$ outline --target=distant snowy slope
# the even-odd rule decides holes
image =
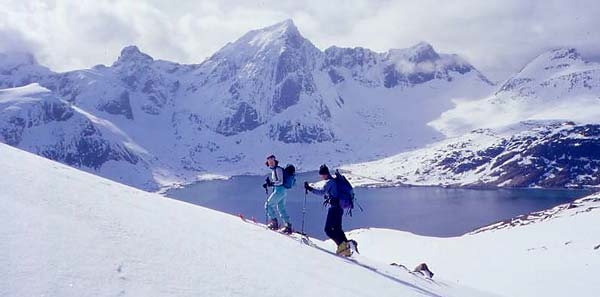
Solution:
[[[499,129],[479,129],[459,137],[450,138],[420,149],[372,162],[344,166],[355,185],[404,185],[492,186],[515,187],[555,187],[596,186],[600,185],[600,125],[576,125],[572,123],[542,122],[527,122]]]
[[[442,114],[440,118],[430,124],[447,135],[456,136],[477,128],[500,127],[528,120],[568,120],[580,123],[598,123],[600,118],[600,63],[586,61],[574,48],[560,48],[543,53],[528,64],[518,73],[505,82],[494,95],[481,100],[465,102],[459,100],[456,107]]]
[[[143,188],[155,188],[154,179],[146,161],[147,152],[133,141],[122,131],[111,122],[93,115],[57,97],[53,93],[37,84],[31,84],[23,87],[0,90],[0,141],[66,164],[78,167],[91,172],[98,173],[115,180],[125,182]]]
[[[556,49],[542,54],[528,64],[517,74],[505,82],[492,96],[473,101],[455,101],[457,105],[429,124],[433,127],[450,137],[422,148],[371,162],[346,166],[352,173],[355,183],[365,185],[396,185],[405,184],[428,185],[522,187],[571,187],[600,185],[600,125],[600,64],[587,61],[574,49]]]
[[[0,296],[295,296],[490,296],[458,285],[451,285],[439,280],[431,281],[400,271],[391,276],[379,274],[329,254],[299,243],[284,236],[244,222],[233,216],[145,192],[95,176],[5,145],[0,143],[0,163],[4,172],[0,185],[0,217],[2,221],[0,228]]]
[[[388,263],[397,262],[409,267],[425,261],[434,272],[461,284],[484,289],[504,296],[521,297],[539,296],[552,297],[574,296],[587,297],[597,296],[600,289],[600,283],[596,280],[600,272],[600,239],[595,235],[600,233],[600,195],[596,194],[576,201],[572,204],[522,217],[508,225],[498,224],[482,229],[480,233],[452,238],[435,238],[419,236],[404,232],[383,229],[355,230],[349,234],[362,242],[370,242],[360,250],[363,255]]]

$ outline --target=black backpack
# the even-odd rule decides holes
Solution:
[[[335,182],[338,196],[339,202],[342,209],[347,209],[347,214],[352,215],[352,210],[354,209],[355,199],[355,194],[352,186],[345,176],[340,173],[337,169],[333,178]]]
[[[282,168],[283,173],[282,184],[286,189],[291,189],[296,183],[295,170],[296,172],[295,166],[291,164],[287,164],[285,168]]]

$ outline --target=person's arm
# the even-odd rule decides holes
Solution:
[[[317,189],[309,185],[308,182],[305,182],[305,189],[316,195],[325,195],[326,193],[326,192],[325,188],[321,189]]]

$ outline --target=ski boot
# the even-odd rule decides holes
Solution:
[[[290,223],[286,223],[284,227],[284,228],[281,229],[280,232],[286,234],[292,234],[293,230],[292,231],[292,227]]]
[[[352,253],[357,252],[355,253],[360,254],[358,250],[358,245],[357,241],[351,239],[347,241],[348,244]]]
[[[348,241],[344,242],[342,242],[342,243],[338,245],[336,252],[336,253],[338,256],[349,257],[352,255],[352,250],[350,245]]]
[[[271,219],[269,223],[268,222],[267,227],[271,230],[278,230],[279,228],[278,222],[277,218],[272,218],[274,219]]]

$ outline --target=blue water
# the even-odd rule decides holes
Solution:
[[[498,189],[481,190],[477,189],[459,189],[435,187],[397,187],[393,188],[359,188],[355,189],[358,202],[363,208],[365,212],[355,209],[353,217],[345,216],[343,224],[345,230],[367,227],[389,228],[411,232],[422,235],[443,237],[458,236],[485,225],[531,212],[546,209],[584,196],[592,192],[585,190]],[[236,215],[243,214],[247,217],[254,217],[259,221],[265,221],[264,203],[267,195],[262,187],[265,176],[238,176],[228,180],[199,182],[179,189],[170,190],[166,195],[172,198],[203,206]],[[323,198],[309,193],[307,199],[304,231],[314,237],[324,239],[325,235],[322,229],[326,215],[326,209],[322,205]],[[314,172],[298,174],[298,186],[288,191],[287,206],[294,228],[300,231],[302,219],[302,207],[304,198],[303,181],[318,181],[318,175]]]

